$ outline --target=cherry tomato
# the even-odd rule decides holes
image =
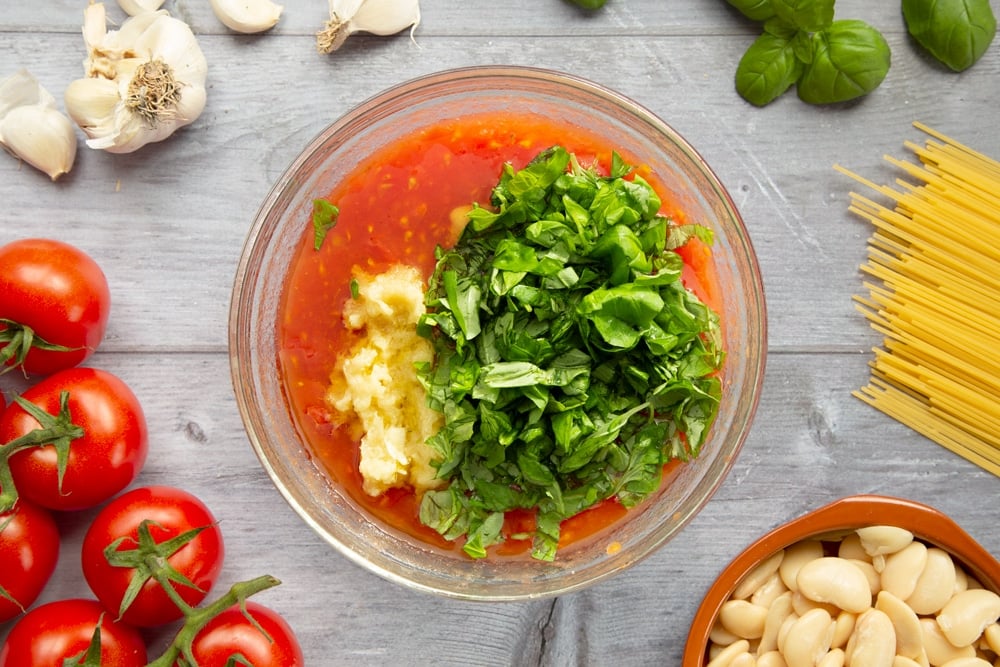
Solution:
[[[117,667],[140,667],[147,664],[147,653],[143,639],[136,629],[117,621],[96,601],[83,599],[66,599],[41,605],[30,611],[14,625],[0,650],[0,667],[61,667],[66,659],[84,655],[89,647],[96,627],[101,624],[101,665],[113,665]]]
[[[254,619],[266,631],[267,637],[245,617],[238,605],[229,608],[211,620],[196,636],[193,642],[193,654],[200,667],[224,667],[231,656],[240,654],[255,667],[300,667],[305,663],[301,648],[290,626],[280,615],[268,608],[251,601],[246,601],[246,609]]]
[[[89,368],[73,368],[57,372],[24,391],[22,397],[53,415],[59,414],[60,393],[69,391],[69,406],[72,422],[86,431],[84,436],[72,441],[69,449],[68,462],[60,488],[58,477],[57,452],[51,445],[27,449],[11,456],[9,463],[19,495],[53,510],[76,510],[94,506],[117,494],[135,479],[145,462],[148,451],[148,430],[144,414],[136,396],[122,380],[107,371]],[[38,427],[38,421],[13,402],[0,416],[0,442],[5,444]]]
[[[92,354],[104,338],[110,310],[110,294],[106,277],[96,262],[88,255],[72,245],[50,239],[23,239],[0,246],[0,321],[0,343],[0,359],[7,355],[6,365],[20,364],[25,372],[35,374],[48,374],[78,365]],[[10,338],[18,339],[25,327],[37,344],[23,353]],[[38,340],[69,349],[65,351],[51,350],[37,346]]]
[[[197,586],[197,589],[176,582],[173,587],[187,604],[195,606],[203,600],[217,579],[223,564],[224,549],[221,531],[209,509],[197,498],[186,491],[166,486],[154,486],[134,489],[114,499],[99,512],[88,529],[82,545],[82,565],[84,575],[91,589],[108,611],[118,617],[123,598],[136,569],[111,565],[104,553],[105,548],[122,538],[115,555],[137,549],[140,525],[147,521],[149,534],[158,545],[190,530],[205,527],[202,531],[166,558],[170,566]],[[180,618],[183,614],[155,580],[149,578],[122,617],[127,622],[138,627],[154,627]]]
[[[53,573],[58,560],[60,544],[60,536],[55,522],[49,512],[28,501],[21,499],[10,511],[0,514],[0,586],[16,603],[0,595],[0,623],[10,620],[34,603]]]

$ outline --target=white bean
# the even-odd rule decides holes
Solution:
[[[725,602],[720,609],[719,616],[719,621],[726,630],[740,638],[749,639],[756,639],[761,637],[763,633],[765,620],[768,611],[766,607],[755,605],[746,600],[736,599]]]
[[[860,537],[856,532],[847,535],[840,543],[839,542],[837,556],[850,560],[862,560],[871,563],[871,557],[865,550]]]
[[[913,541],[901,550],[886,556],[885,566],[881,574],[881,588],[890,592],[901,600],[907,599],[914,591],[918,580],[924,569],[927,559],[927,546],[920,541]]]
[[[871,607],[872,597],[868,579],[860,569],[847,560],[835,557],[821,557],[805,563],[799,570],[796,580],[799,591],[806,597],[817,602],[833,604],[840,609],[855,613],[860,613]]]
[[[785,555],[779,567],[779,573],[784,584],[792,591],[797,591],[796,578],[799,570],[805,563],[823,556],[823,547],[821,542],[813,540],[806,540],[797,543],[785,549]]]
[[[784,550],[780,550],[769,557],[756,566],[749,574],[744,577],[734,590],[731,597],[738,599],[747,599],[769,580],[778,570],[778,568],[784,556]]]
[[[898,655],[893,658],[892,667],[921,667],[921,664],[909,658]]]
[[[911,595],[904,600],[917,614],[926,615],[937,613],[956,592],[956,567],[949,553],[940,548],[932,547],[927,550],[926,563]]]
[[[757,660],[757,667],[787,667],[787,664],[778,650],[772,650],[767,652],[759,654]]]
[[[948,641],[937,622],[934,618],[926,617],[920,619],[924,647],[930,666],[939,667],[948,661],[960,657],[975,656],[975,649],[970,645],[957,647]]]
[[[894,629],[890,619],[884,612],[874,608],[866,611],[858,617],[854,633],[848,643],[846,651],[848,664],[852,667],[891,667],[895,653],[896,641]]]
[[[884,590],[878,593],[875,608],[885,613],[890,620],[895,631],[896,643],[895,654],[912,659],[918,659],[923,654],[923,638],[917,614],[903,601],[888,591]]]
[[[904,548],[913,541],[913,534],[905,529],[893,526],[880,525],[861,528],[856,531],[866,553],[871,557],[882,556],[896,552]]]
[[[1000,656],[1000,622],[992,624],[985,629],[983,634],[986,643],[992,651]]]
[[[954,645],[959,646],[974,643],[983,633],[986,628],[1000,619],[1000,595],[985,589],[969,589],[953,596],[938,614],[937,621],[946,638]]]
[[[816,667],[844,667],[846,658],[843,649],[836,648],[831,650],[817,663]]]
[[[733,659],[743,653],[747,653],[749,649],[749,642],[746,640],[740,640],[721,649],[711,660],[706,667],[729,667]]]
[[[729,667],[756,667],[756,659],[751,653],[747,652],[738,655],[729,663]]]
[[[870,593],[873,597],[882,589],[881,580],[881,575],[870,561],[854,559],[846,559],[851,563],[862,571],[868,580]]]
[[[817,608],[808,612],[794,622],[786,636],[780,650],[789,667],[814,667],[819,659],[829,651],[834,631],[833,620],[827,611],[821,608]]]
[[[831,645],[832,648],[843,648],[846,644],[854,630],[855,624],[857,619],[857,615],[845,611],[841,611],[835,620],[835,630],[833,639]]]
[[[979,657],[965,657],[954,659],[943,664],[941,667],[992,667],[991,663]]]
[[[740,639],[740,637],[729,631],[717,620],[710,631],[709,640],[714,643],[719,645],[726,646]]]
[[[768,609],[764,629],[758,648],[758,655],[777,649],[779,632],[787,618],[792,615],[792,592],[788,591],[777,598]]]
[[[783,594],[789,590],[781,579],[779,574],[776,572],[766,581],[751,595],[750,600],[753,604],[769,607],[777,597]]]

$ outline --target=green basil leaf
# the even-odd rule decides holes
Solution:
[[[909,34],[936,59],[954,71],[962,71],[972,66],[985,52],[995,36],[997,24],[988,0],[902,0],[902,10]]]
[[[787,91],[798,79],[802,70],[802,64],[796,57],[792,41],[767,33],[762,33],[744,54],[737,68],[735,82],[737,91],[745,100],[757,106],[765,106]]]
[[[889,70],[891,60],[890,49],[884,38],[875,28],[860,20],[834,21],[830,28],[813,34],[813,59],[805,68],[797,84],[798,95],[804,101],[811,104],[827,104],[848,101],[870,93],[880,85]]]
[[[834,21],[834,0],[770,0],[776,16],[801,31],[813,32],[828,28]]]
[[[729,4],[739,10],[743,15],[752,20],[763,22],[776,15],[771,0],[726,0]]]

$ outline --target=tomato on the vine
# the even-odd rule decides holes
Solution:
[[[58,560],[60,545],[60,536],[55,521],[48,511],[22,498],[10,511],[0,514],[0,623],[16,617],[33,604],[52,575]]]
[[[141,667],[147,664],[147,651],[142,637],[136,629],[117,621],[96,600],[66,599],[45,604],[31,610],[14,625],[0,650],[0,667],[47,667],[64,665],[66,659],[77,658],[81,662],[90,645],[96,628],[100,623],[100,664],[121,667]]]
[[[214,517],[202,501],[186,491],[166,486],[153,486],[134,489],[114,499],[99,512],[88,529],[82,545],[82,565],[84,575],[91,589],[108,611],[118,617],[132,578],[138,576],[146,580],[121,617],[130,624],[141,627],[153,627],[181,618],[184,612],[167,594],[144,563],[149,562],[143,550],[153,543],[159,560],[163,559],[175,573],[184,577],[192,586],[177,582],[169,584],[187,605],[195,606],[203,600],[217,579],[223,564],[224,550],[222,535]],[[178,545],[174,538],[199,529],[186,543]]]
[[[231,607],[209,621],[194,639],[192,652],[200,667],[225,667],[231,657],[238,654],[255,667],[300,667],[305,663],[302,650],[290,626],[279,614],[264,606],[247,600],[246,609],[260,627],[256,627],[243,613],[238,605]]]
[[[20,366],[26,373],[47,374],[78,365],[92,354],[104,338],[110,310],[110,292],[105,275],[97,263],[85,252],[67,243],[48,239],[21,239],[0,247],[0,366]]]
[[[61,393],[69,392],[68,405],[72,422],[84,430],[84,436],[71,441],[64,473],[60,483],[58,454],[55,446],[47,445],[23,450],[11,456],[9,462],[18,494],[46,508],[57,510],[76,510],[92,507],[110,498],[130,484],[144,465],[148,451],[148,428],[141,405],[132,390],[118,377],[106,371],[90,368],[74,368],[60,371],[42,380],[25,391],[21,397],[53,415],[59,414]],[[0,416],[0,442],[5,444],[39,427],[39,422],[16,403],[11,403]]]

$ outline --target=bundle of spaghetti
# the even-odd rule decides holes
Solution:
[[[867,261],[861,267],[868,296],[855,296],[856,307],[883,338],[881,347],[874,350],[868,385],[852,393],[858,398],[964,458],[1000,477],[1000,163],[922,124],[913,125],[931,137],[921,146],[910,141],[904,144],[919,160],[915,162],[884,157],[909,178],[895,180],[895,187],[878,185],[836,164],[834,168],[892,202],[891,207],[852,191],[849,210],[872,223],[874,230],[868,241]]]

